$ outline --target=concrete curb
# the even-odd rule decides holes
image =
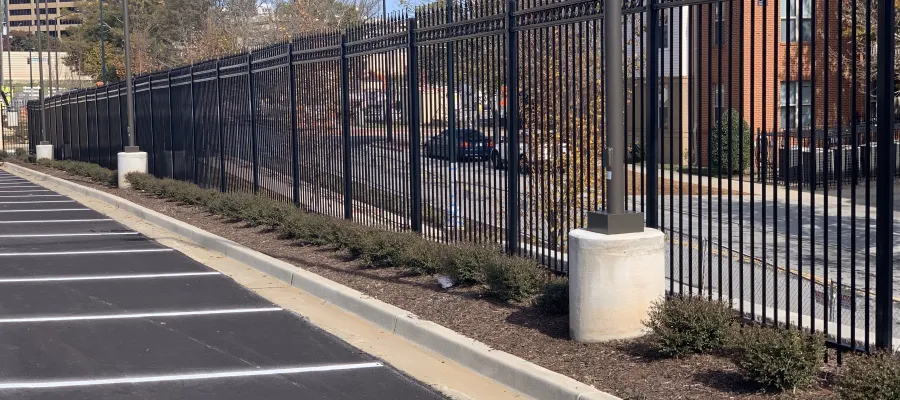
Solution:
[[[250,249],[232,241],[204,231],[198,228],[105,192],[81,185],[7,162],[6,169],[39,181],[47,181],[81,194],[102,201],[190,240],[203,247],[221,253],[357,315],[385,329],[418,345],[457,362],[466,367],[532,398],[543,400],[621,400],[616,397],[568,377],[502,351],[492,349],[488,346],[435,323],[420,319],[413,314],[290,264]]]

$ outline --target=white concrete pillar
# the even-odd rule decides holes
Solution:
[[[129,173],[134,172],[148,173],[148,156],[146,152],[120,152],[117,157],[118,161],[117,167],[118,173],[118,186],[121,188],[127,188],[131,186],[124,177]]]
[[[573,340],[585,342],[600,342],[638,337],[645,333],[642,321],[646,321],[651,304],[665,295],[665,236],[661,231],[650,229],[637,233],[607,235],[579,229],[569,233],[569,271],[570,336]]]
[[[54,156],[53,155],[53,146],[47,142],[41,142],[41,144],[36,145],[36,160],[40,160],[44,159],[53,160]]]

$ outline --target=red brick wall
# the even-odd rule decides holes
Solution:
[[[844,126],[852,123],[854,116],[852,101],[856,97],[858,110],[864,114],[865,97],[858,89],[854,91],[851,77],[839,74],[837,53],[841,26],[836,2],[827,0],[814,0],[814,32],[813,43],[780,43],[779,0],[766,0],[766,5],[760,7],[757,0],[733,0],[724,2],[723,46],[713,44],[711,34],[715,35],[715,20],[709,17],[715,5],[692,6],[692,21],[689,36],[699,39],[693,42],[691,51],[692,55],[691,81],[695,83],[694,103],[698,105],[694,118],[696,155],[702,165],[706,165],[708,153],[707,144],[711,125],[715,123],[716,116],[712,114],[714,102],[712,87],[720,83],[725,86],[725,108],[737,109],[749,125],[753,133],[780,131],[779,93],[781,81],[812,81],[813,125],[818,129],[837,126],[840,117]],[[824,30],[827,17],[828,31]],[[849,66],[844,65],[844,70],[849,72]]]

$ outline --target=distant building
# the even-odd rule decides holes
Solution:
[[[43,31],[49,27],[50,36],[58,37],[60,31],[64,31],[70,27],[82,23],[76,19],[67,19],[62,17],[68,10],[74,10],[75,5],[75,1],[69,0],[7,0],[9,9],[8,16],[8,26],[11,31],[35,31],[38,27]],[[35,22],[35,2],[40,2],[38,6],[40,23]]]

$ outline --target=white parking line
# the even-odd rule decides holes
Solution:
[[[0,204],[38,204],[61,203],[73,203],[76,201],[72,200],[53,200],[49,201],[18,201],[4,202],[0,202]]]
[[[38,186],[38,185],[25,181],[16,181],[18,182],[12,181],[0,181],[0,186],[9,186],[16,185],[29,184],[34,186]]]
[[[0,210],[0,213],[16,213],[37,212],[59,212],[82,211],[91,211],[87,208],[71,208],[69,209],[51,209],[19,210]]]
[[[195,311],[169,312],[158,312],[123,314],[87,315],[73,316],[41,317],[8,318],[0,320],[0,324],[17,323],[51,322],[68,321],[88,321],[101,320],[154,318],[169,317],[200,316],[207,315],[238,314],[272,312],[282,311],[284,309],[277,307],[269,307],[267,308],[249,308],[227,309]]]
[[[137,232],[98,232],[94,233],[77,233],[55,234],[8,234],[0,235],[0,238],[14,239],[17,238],[41,238],[64,237],[76,237],[99,236],[115,236],[136,235],[140,234]]]
[[[104,276],[82,276],[26,278],[0,278],[0,284],[5,283],[25,283],[48,282],[82,281],[99,280],[114,280],[137,279],[177,278],[182,277],[221,275],[221,272],[191,272],[187,273],[175,273],[153,274],[114,275]]]
[[[40,188],[40,186],[34,185],[26,186],[21,185],[17,186],[0,186],[0,189],[31,189]]]
[[[124,377],[119,378],[60,381],[33,381],[0,383],[0,389],[4,390],[17,389],[36,389],[63,388],[121,384],[130,384],[164,382],[248,377],[296,374],[363,369],[383,367],[381,362],[365,362],[365,363],[343,364],[316,366],[280,368],[272,369],[252,369],[240,371],[228,371],[191,374]]]
[[[54,195],[12,195],[0,196],[0,198],[23,198],[42,197],[65,197],[65,196],[57,194],[52,194]]]
[[[15,221],[0,221],[0,224],[28,224],[51,223],[65,223],[100,222],[104,222],[113,221],[112,219],[106,218],[102,218],[100,219],[82,219],[60,220],[37,220]]]
[[[76,255],[86,255],[109,254],[149,253],[166,252],[174,251],[173,249],[165,248],[158,249],[137,249],[115,250],[78,251],[60,252],[15,253],[0,253],[0,257],[33,256],[53,256]]]
[[[0,191],[0,193],[23,193],[42,192],[50,192],[50,190],[43,189],[41,190],[29,190],[9,191]],[[5,188],[3,189],[9,189],[7,188],[9,187]]]

